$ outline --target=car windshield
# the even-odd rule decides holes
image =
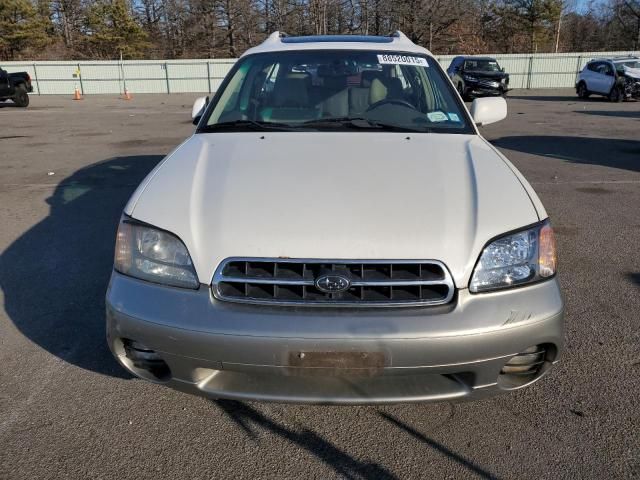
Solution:
[[[497,61],[488,59],[467,59],[465,63],[464,69],[469,71],[492,72],[499,72],[500,68]]]
[[[433,58],[415,53],[338,50],[319,51],[271,52],[251,55],[241,59],[224,82],[198,129],[200,133],[217,131],[267,129],[292,131],[339,130],[352,130],[463,133],[474,133],[467,114],[450,84]]]

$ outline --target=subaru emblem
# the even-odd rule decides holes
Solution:
[[[327,293],[339,293],[348,290],[351,285],[350,279],[342,275],[330,274],[320,275],[316,280],[315,283],[316,288],[321,291]]]

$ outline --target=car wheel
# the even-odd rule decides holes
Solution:
[[[621,102],[623,99],[623,95],[619,88],[615,85],[610,92],[608,97],[611,102]]]
[[[29,104],[29,97],[25,87],[22,85],[17,85],[16,90],[13,100],[16,106],[26,108]]]
[[[465,90],[462,84],[463,83],[458,83],[458,85],[457,89],[463,101],[467,102],[472,100],[472,97],[469,95],[465,93]]]
[[[586,84],[583,82],[578,85],[578,89],[577,93],[579,98],[586,99],[590,96],[590,94],[586,87]]]

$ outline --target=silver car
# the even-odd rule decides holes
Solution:
[[[542,377],[559,358],[563,342],[563,302],[556,275],[556,245],[546,211],[531,187],[514,166],[480,135],[476,127],[506,118],[506,101],[501,98],[476,99],[469,112],[434,57],[399,33],[389,37],[289,37],[276,33],[241,57],[210,102],[196,102],[197,131],[158,165],[141,184],[125,208],[117,234],[114,269],[106,298],[108,344],[122,367],[140,378],[211,398],[307,403],[347,404],[440,401],[475,399],[528,386]]]

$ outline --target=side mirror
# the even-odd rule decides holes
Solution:
[[[192,117],[192,122],[195,126],[198,124],[204,112],[205,107],[208,103],[209,97],[198,97],[194,102],[191,115]]]
[[[507,104],[504,98],[498,97],[493,97],[491,98],[479,98],[474,100],[471,107],[471,114],[476,125],[481,126],[487,125],[498,122],[507,117]]]
[[[503,66],[501,69],[500,67],[500,70],[503,74],[505,72],[505,68]]]

